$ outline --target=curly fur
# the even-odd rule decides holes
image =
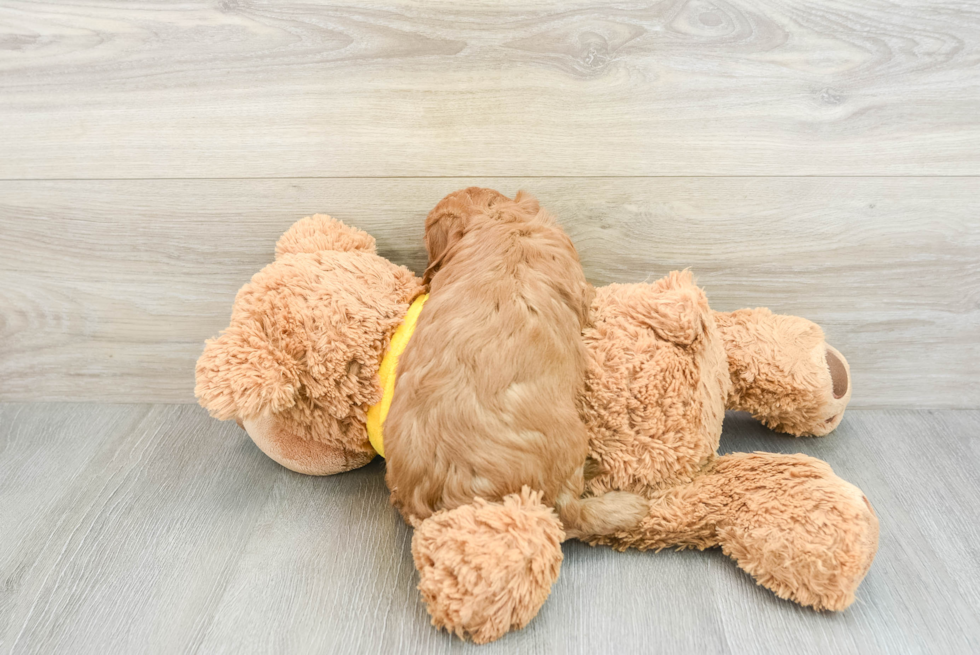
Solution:
[[[431,260],[425,276],[431,281],[429,298],[400,362],[394,398],[386,422],[387,478],[394,504],[413,525],[441,509],[458,507],[480,497],[495,501],[528,485],[543,494],[544,503],[557,507],[566,532],[572,535],[618,530],[636,523],[647,510],[644,499],[623,493],[603,499],[580,500],[589,437],[577,410],[585,373],[585,352],[581,337],[593,293],[582,272],[574,246],[552,217],[531,198],[521,193],[513,200],[489,189],[470,188],[447,196],[428,214],[425,239]]]

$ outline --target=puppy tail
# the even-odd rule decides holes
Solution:
[[[591,537],[611,535],[615,533],[629,530],[637,526],[649,512],[649,500],[634,493],[619,491],[611,491],[599,496],[582,498],[564,495],[557,500],[556,507],[567,538],[585,539]]]

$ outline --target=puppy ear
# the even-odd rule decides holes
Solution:
[[[429,286],[433,277],[443,263],[443,257],[441,257],[435,261],[430,263],[423,274],[423,285]]]
[[[427,219],[426,224],[425,239],[426,247],[429,257],[429,264],[423,275],[423,284],[429,285],[433,277],[447,260],[463,233],[463,218],[455,212],[449,211],[441,211],[437,214],[434,210]]]
[[[423,276],[424,283],[428,285],[435,274],[447,261],[454,251],[455,246],[467,229],[471,228],[474,220],[500,220],[501,215],[514,216],[514,202],[499,192],[492,189],[473,186],[451,193],[444,197],[429,214],[426,220],[426,244],[430,262]],[[521,197],[525,205],[519,208],[532,214],[538,210],[538,202],[522,191]]]
[[[427,221],[424,239],[429,259],[429,263],[423,274],[423,284],[429,285],[433,276],[439,269],[442,265],[448,244],[448,240],[444,229],[435,221],[431,222]]]

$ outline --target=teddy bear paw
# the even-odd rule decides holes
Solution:
[[[821,344],[816,359],[822,358],[821,364],[825,366],[828,374],[820,376],[819,388],[815,391],[817,410],[810,426],[803,431],[815,436],[825,436],[838,427],[851,396],[851,382],[849,365],[845,357],[835,348],[828,344]]]
[[[775,369],[777,373],[771,374],[765,385],[756,385],[764,388],[765,393],[759,393],[749,409],[753,415],[771,429],[796,436],[825,436],[838,427],[851,397],[852,387],[848,362],[838,350],[822,341],[799,360]]]
[[[412,545],[413,558],[420,575],[419,588],[435,626],[482,644],[498,639],[511,630],[523,628],[538,612],[558,575],[562,558],[561,545],[564,535],[557,517],[552,509],[541,503],[541,495],[525,487],[521,493],[507,496],[500,503],[491,503],[478,498],[471,504],[439,512],[421,522],[414,534]]]

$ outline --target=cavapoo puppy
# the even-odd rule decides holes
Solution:
[[[616,491],[597,498],[581,498],[589,437],[579,415],[577,402],[584,385],[586,354],[580,333],[588,319],[593,290],[584,277],[574,245],[551,215],[540,209],[536,200],[520,191],[513,200],[495,191],[473,187],[447,195],[427,216],[425,239],[430,262],[423,278],[431,289],[413,335],[399,361],[395,395],[385,423],[386,474],[394,505],[413,526],[438,511],[470,503],[477,497],[494,502],[527,486],[543,493],[542,502],[555,508],[568,537],[606,534],[632,527],[647,513],[647,502],[637,495]]]

